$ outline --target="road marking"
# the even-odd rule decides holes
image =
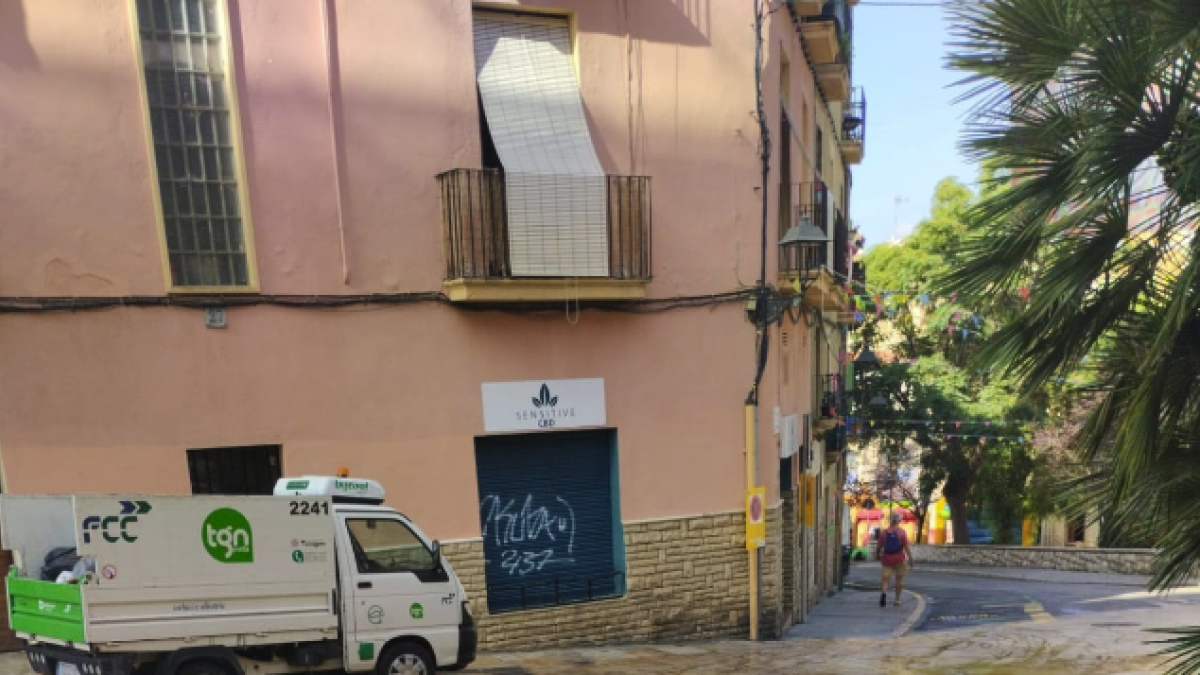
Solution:
[[[930,620],[935,621],[991,621],[1002,620],[1006,617],[998,614],[982,613],[967,613],[969,614],[947,615],[942,615],[934,617]]]
[[[1115,600],[1120,600],[1143,599],[1154,598],[1158,599],[1169,598],[1173,596],[1181,596],[1200,595],[1200,588],[1178,588],[1165,593],[1141,591],[1079,601],[1077,604],[1086,604],[1103,602]]]
[[[1033,623],[1045,623],[1053,621],[1053,617],[1049,614],[1041,604],[1035,601],[1031,601],[1024,604],[1024,608],[1025,612],[1030,618]]]
[[[926,605],[926,600],[922,595],[914,591],[908,590],[906,592],[915,597],[917,602],[916,606],[907,619],[898,628],[893,631],[891,637],[896,638],[902,637],[914,628],[918,624],[925,613]]]

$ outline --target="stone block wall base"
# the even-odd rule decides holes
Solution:
[[[937,545],[919,544],[912,547],[917,562],[999,567],[1046,569],[1100,573],[1151,574],[1156,551],[1151,549],[1113,549],[1058,547],[1029,547],[978,545]]]
[[[627,588],[625,597],[493,614],[488,613],[483,541],[444,542],[442,550],[467,590],[471,610],[479,627],[480,649],[496,651],[613,643],[748,637],[749,631],[749,583],[743,512],[739,511],[676,519],[627,523],[623,524]],[[777,506],[767,510],[768,545],[761,550],[762,574],[760,617],[760,635],[765,639],[778,637],[784,630],[781,508]]]

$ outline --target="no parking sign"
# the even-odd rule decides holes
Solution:
[[[757,487],[746,490],[746,549],[756,549],[765,546],[765,487]]]

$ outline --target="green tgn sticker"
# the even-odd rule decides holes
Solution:
[[[286,490],[306,490],[309,486],[309,481],[305,480],[296,480],[290,481],[286,484]]]
[[[410,614],[413,619],[423,619],[423,606],[419,603],[413,603],[410,607]]]
[[[374,659],[375,651],[374,643],[367,642],[367,643],[359,643],[358,654],[360,661],[370,661]]]
[[[222,563],[253,563],[253,535],[249,521],[244,515],[232,508],[221,508],[210,513],[203,523],[201,532],[202,542],[210,556],[215,560]]]

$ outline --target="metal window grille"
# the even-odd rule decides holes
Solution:
[[[271,495],[278,480],[281,476],[280,445],[254,446],[191,449],[187,450],[189,471],[193,494],[253,495]]]
[[[250,284],[231,115],[229,70],[225,58],[225,42],[222,0],[137,0],[136,8],[144,61],[146,86],[172,285],[178,287],[244,287]]]
[[[833,269],[839,280],[845,280],[849,278],[851,270],[851,256],[849,247],[850,233],[848,223],[839,209],[834,216],[834,254]]]

